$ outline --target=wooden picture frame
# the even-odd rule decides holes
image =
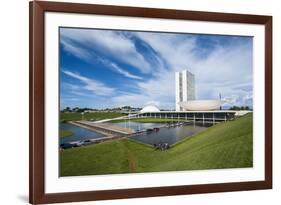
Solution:
[[[272,17],[268,16],[237,14],[191,11],[161,9],[112,6],[87,4],[67,3],[32,1],[29,6],[30,12],[30,34],[29,38],[30,52],[29,56],[30,68],[30,87],[29,124],[30,122],[29,157],[30,164],[29,167],[29,195],[30,203],[34,204],[81,201],[145,197],[174,195],[191,194],[235,191],[265,189],[272,189]],[[86,191],[66,193],[57,193],[45,194],[44,182],[45,173],[44,168],[44,153],[45,149],[44,142],[44,137],[45,127],[44,123],[45,91],[44,76],[45,70],[44,65],[45,61],[44,56],[44,16],[46,12],[61,12],[81,14],[90,14],[133,17],[153,18],[218,22],[234,23],[257,24],[265,26],[265,66],[265,131],[264,135],[265,139],[265,181],[257,181],[226,183],[171,186],[112,190]]]

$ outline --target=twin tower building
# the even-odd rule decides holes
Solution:
[[[195,100],[195,78],[194,74],[193,74],[187,70],[182,70],[184,71],[177,72],[175,73],[176,91],[176,111],[183,111],[183,107],[179,105],[182,103],[180,102],[186,102]]]
[[[195,85],[195,75],[190,72],[186,70],[182,70],[184,71],[176,72],[175,77],[177,78],[175,79],[176,85],[176,111],[208,111],[221,110],[222,108],[223,101],[221,99],[205,100],[207,99],[201,100],[196,100]]]

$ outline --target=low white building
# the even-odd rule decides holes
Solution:
[[[151,105],[146,105],[144,108],[140,110],[140,113],[147,113],[160,112],[160,110],[156,105],[150,104]]]

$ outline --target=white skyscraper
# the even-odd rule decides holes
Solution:
[[[194,74],[186,70],[182,70],[184,71],[176,72],[175,77],[177,78],[175,79],[176,85],[176,111],[181,111],[183,110],[178,103],[181,102],[192,100],[195,100],[195,79]]]

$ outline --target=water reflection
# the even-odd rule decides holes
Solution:
[[[128,122],[114,123],[114,125],[131,128],[137,131],[140,130],[144,130],[156,128],[160,127],[161,129],[159,131],[147,132],[131,137],[133,139],[141,142],[144,143],[152,145],[155,144],[164,143],[173,144],[182,139],[186,137],[189,137],[199,132],[204,130],[208,127],[212,126],[212,124],[208,123],[192,123],[188,125],[172,127],[168,128],[166,123],[144,123],[130,122],[126,121]]]
[[[152,145],[154,144],[167,143],[170,145],[175,143],[180,140],[186,137],[189,137],[205,129],[212,124],[193,123],[186,125],[171,127],[167,127],[167,123],[147,123],[129,122],[131,123],[125,122],[121,122],[119,123],[112,123],[116,126],[128,127],[137,131],[150,130],[152,131],[148,132],[141,133],[135,136],[129,137],[135,140],[144,143]],[[83,140],[100,138],[104,137],[102,134],[83,128],[71,124],[65,123],[60,123],[60,130],[68,130],[74,133],[73,135],[65,138],[60,138],[60,144]],[[152,130],[154,128],[160,128],[160,129]]]
[[[66,143],[74,141],[78,141],[83,140],[92,139],[104,137],[103,135],[96,132],[91,131],[87,129],[82,128],[71,124],[65,123],[61,123],[60,126],[60,130],[68,130],[74,133],[73,134],[73,135],[68,137],[60,138],[60,144]]]
[[[130,122],[126,121],[128,122],[112,123],[112,124],[116,126],[126,127],[129,128],[133,129],[137,131],[147,129],[159,127],[161,127],[167,124],[165,123],[142,123],[134,122]]]
[[[186,137],[189,137],[207,128],[208,125],[197,124],[195,125],[187,125],[178,127],[168,128],[166,127],[162,128],[157,132],[146,133],[132,137],[132,139],[139,141],[143,143],[150,144],[150,145],[164,143],[173,144],[182,139]]]

